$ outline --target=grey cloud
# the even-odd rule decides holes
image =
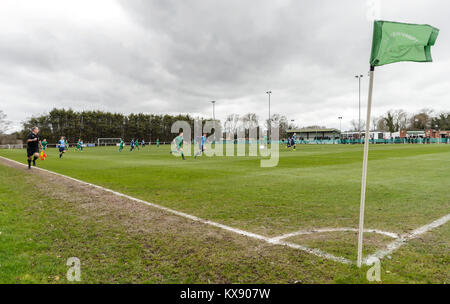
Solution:
[[[372,26],[366,19],[366,2],[357,0],[281,1],[258,0],[246,1],[229,0],[225,1],[167,1],[120,0],[123,20],[116,25],[50,19],[33,26],[24,21],[22,31],[9,32],[0,30],[0,103],[11,120],[19,121],[30,115],[43,112],[54,106],[71,107],[75,109],[99,109],[124,112],[187,113],[210,116],[210,99],[217,100],[218,117],[223,119],[226,114],[254,111],[263,118],[267,112],[267,88],[273,91],[273,113],[287,114],[303,126],[315,123],[337,127],[336,116],[345,116],[344,128],[355,115],[357,100],[357,84],[353,76],[360,73],[367,74],[371,40]],[[426,104],[439,110],[448,109],[449,93],[445,89],[448,79],[446,71],[450,64],[447,13],[450,6],[446,1],[416,1],[381,1],[381,15],[384,19],[433,24],[442,30],[433,54],[436,61],[433,65],[405,64],[388,66],[376,72],[375,115],[394,107],[412,111],[421,108]],[[363,80],[363,100],[365,104],[368,77]],[[110,8],[105,3],[104,14]]]

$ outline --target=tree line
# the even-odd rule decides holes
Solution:
[[[371,130],[376,131],[397,132],[401,130],[407,130],[414,131],[430,129],[445,130],[450,130],[450,112],[444,113],[436,113],[435,111],[428,109],[424,109],[415,113],[409,113],[401,109],[399,110],[391,110],[380,116],[372,118],[371,125]],[[352,120],[351,123],[352,127],[352,131],[358,131],[358,120]],[[365,129],[365,122],[363,119],[360,124],[361,131]]]
[[[98,138],[122,138],[128,141],[135,139],[155,142],[158,138],[161,142],[169,142],[173,139],[174,135],[171,131],[172,124],[177,121],[187,121],[193,131],[194,117],[187,115],[160,115],[139,113],[126,115],[119,113],[115,113],[100,111],[75,111],[71,109],[55,109],[46,114],[32,117],[23,122],[23,130],[12,135],[5,135],[8,123],[5,114],[0,110],[0,135],[0,142],[12,143],[15,138],[24,139],[33,126],[39,126],[42,135],[50,142],[56,142],[62,136],[66,136],[71,143],[81,138],[86,142],[96,142]],[[450,130],[450,113],[436,113],[431,110],[425,109],[416,113],[408,113],[402,110],[391,110],[380,116],[372,118],[371,129],[379,131],[394,132],[401,130],[420,130],[429,129]],[[248,113],[244,115],[232,114],[227,116],[223,124],[217,121],[217,125],[223,127],[223,132],[236,134],[238,130],[243,130],[246,138],[249,134],[248,130],[262,125],[266,130],[270,125],[268,119],[261,120],[255,113]],[[279,125],[279,138],[285,138],[287,130],[300,128],[281,114],[273,114],[270,121],[272,125]],[[358,121],[351,121],[353,131],[358,131]],[[365,123],[362,119],[360,126],[364,130]]]
[[[39,126],[41,135],[46,138],[48,142],[57,142],[61,136],[65,136],[69,142],[74,142],[81,138],[85,142],[96,142],[98,138],[122,138],[129,142],[132,139],[136,139],[148,141],[155,141],[158,139],[162,142],[167,142],[172,140],[175,134],[171,133],[171,125],[176,121],[187,121],[193,129],[194,118],[188,115],[163,115],[145,114],[141,113],[125,115],[120,113],[113,113],[101,111],[75,111],[71,109],[58,109],[54,108],[48,114],[32,117],[23,123],[23,129],[19,135],[23,139],[33,126]]]
[[[145,114],[141,113],[125,115],[120,113],[113,113],[101,111],[75,111],[71,109],[55,109],[46,114],[32,117],[24,122],[22,131],[17,136],[24,139],[33,126],[39,126],[41,135],[46,138],[48,142],[57,142],[61,136],[65,136],[69,142],[76,142],[78,138],[82,138],[84,142],[96,142],[98,138],[122,138],[127,141],[134,139],[149,141],[171,142],[175,136],[171,131],[172,124],[177,121],[187,121],[191,127],[192,132],[194,129],[194,119],[200,119],[205,123],[204,119],[200,118],[195,118],[189,115],[166,115]],[[249,129],[254,128],[259,128],[259,124],[263,123],[267,129],[269,121],[265,120],[261,121],[255,113],[249,113],[241,116],[236,114],[229,115],[226,120],[222,125],[220,121],[216,121],[217,126],[221,127],[222,131],[236,134],[239,129],[243,129],[246,137],[248,137]],[[280,138],[284,137],[289,126],[287,117],[277,114],[271,116],[272,125],[276,124],[280,126]]]

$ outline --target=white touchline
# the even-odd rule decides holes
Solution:
[[[274,245],[280,245],[304,251],[311,254],[327,259],[346,264],[351,264],[351,261],[342,257],[337,257],[331,254],[322,251],[318,249],[315,249],[304,246],[278,240],[274,240],[271,238],[260,235],[214,222],[209,220],[202,219],[192,215],[152,203],[140,199],[106,188],[61,174],[48,170],[36,167],[33,168],[36,169],[69,179],[77,182],[86,185],[123,197],[165,211],[197,222],[216,227],[241,235],[251,238],[261,240]],[[26,165],[14,160],[13,160],[0,156],[1,159],[19,164],[25,167]]]
[[[367,262],[374,257],[380,259],[400,248],[402,246],[409,240],[413,239],[429,231],[445,224],[450,220],[450,214],[448,214],[428,224],[418,228],[409,233],[402,236],[387,245],[385,249],[378,250],[373,254],[368,256],[364,261],[365,264],[369,264]]]

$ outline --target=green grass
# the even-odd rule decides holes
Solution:
[[[195,160],[189,156],[185,162],[170,155],[168,147],[147,147],[139,151],[118,153],[115,148],[91,148],[82,153],[71,151],[58,160],[56,149],[49,149],[47,160],[38,162],[38,166],[131,195],[158,204],[235,227],[269,236],[274,236],[303,229],[326,227],[357,227],[358,221],[362,158],[362,147],[347,145],[310,145],[298,147],[297,151],[281,151],[279,165],[273,168],[261,168],[259,157],[202,157]],[[366,228],[374,228],[401,234],[426,224],[450,212],[448,185],[450,178],[450,145],[371,145],[369,160],[368,187],[366,205]],[[392,282],[449,282],[448,255],[450,231],[448,224],[426,235],[434,242],[412,245],[417,239],[392,255],[394,259],[384,262],[392,269],[383,281]],[[251,270],[236,269],[233,259],[230,273],[217,270],[222,279],[218,279],[214,269],[204,269],[203,275],[194,273],[188,278],[177,271],[198,265],[200,261],[185,260],[188,265],[166,266],[175,273],[170,280],[166,274],[139,280],[139,270],[155,266],[145,266],[140,251],[142,240],[133,235],[123,248],[112,236],[106,240],[118,246],[124,256],[115,258],[137,259],[133,269],[127,271],[123,280],[109,279],[93,273],[90,281],[175,282],[208,282],[208,276],[215,282],[290,282],[277,275],[251,275]],[[364,274],[350,266],[337,265],[333,262],[326,262],[326,266],[318,268],[307,276],[290,267],[282,267],[285,278],[304,277],[305,282],[363,282]],[[30,267],[31,255],[40,261],[39,253],[55,250],[51,242],[45,246],[33,239],[27,243],[24,231],[21,245],[2,248],[2,252],[9,260],[19,255],[21,268],[11,271],[11,276],[6,281],[16,280],[21,272],[24,276],[33,269],[25,281],[42,272],[40,267]],[[5,222],[28,213],[20,204],[11,204],[11,201],[23,200],[23,191],[15,190],[28,187],[20,183],[21,177],[11,184],[9,178],[1,181],[3,201],[8,198],[9,204],[2,203]],[[60,201],[53,202],[53,196],[44,196],[40,212],[51,212],[42,219],[33,217],[25,223],[29,231],[49,229],[46,216],[60,220],[58,212],[71,212],[78,217],[80,211],[74,206],[65,211],[57,208]],[[308,240],[308,244],[342,256],[354,257],[352,253],[356,251],[356,241],[349,237],[335,237],[330,239]],[[112,235],[120,230],[120,226],[113,225],[105,218],[85,222],[91,231],[100,230]],[[24,150],[2,150],[0,155],[25,163]],[[307,257],[302,254],[301,268],[308,269],[321,258]],[[223,242],[222,252],[231,260],[234,251],[232,242]],[[276,257],[283,256],[288,260],[300,253],[282,248],[286,253],[277,250]],[[412,261],[422,262],[422,267],[415,266],[413,273],[406,271]],[[57,259],[48,257],[44,265],[56,265]],[[368,244],[368,251],[377,249],[377,241]],[[168,243],[167,252],[161,254],[161,258],[173,255]],[[49,210],[44,206],[49,201],[57,206]],[[112,276],[122,270],[118,268],[107,273]],[[258,261],[248,267],[263,267]],[[52,273],[67,269],[64,264]],[[69,234],[80,233],[75,227]],[[9,168],[5,174],[13,174]],[[28,204],[36,208],[31,200]]]
[[[99,193],[88,195],[78,188],[60,184],[57,177],[53,180],[41,177],[38,182],[35,175],[0,165],[0,283],[69,283],[66,278],[67,267],[66,262],[69,257],[78,257],[81,262],[81,283],[292,283],[299,281],[306,283],[333,282],[336,275],[345,275],[364,283],[363,273],[356,270],[354,266],[348,266],[318,259],[310,255],[278,246],[271,246],[255,240],[250,240],[176,216],[171,216],[143,205],[98,198]]]
[[[219,157],[181,160],[170,155],[167,147],[154,148],[138,151],[117,153],[115,148],[104,148],[86,149],[84,153],[68,152],[62,159],[58,159],[56,150],[48,151],[49,157],[43,162],[39,162],[40,167],[119,191],[143,199],[205,218],[252,231],[275,235],[309,227],[356,227],[358,223],[362,152],[360,146],[320,146],[301,146],[296,152],[288,151],[282,152],[279,164],[276,168],[260,168],[260,159],[248,157]],[[371,148],[369,162],[366,226],[401,233],[425,224],[448,213],[450,197],[445,184],[450,178],[450,145],[423,146],[419,145],[379,145]],[[23,151],[18,150],[0,151],[0,155],[24,162]]]

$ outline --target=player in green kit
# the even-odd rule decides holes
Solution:
[[[176,147],[176,151],[170,151],[171,155],[173,153],[180,153],[182,157],[183,160],[185,160],[185,157],[183,151],[183,140],[184,142],[183,132],[180,132],[179,134],[174,140]]]
[[[136,139],[135,143],[135,147],[138,151],[139,149],[139,141],[140,140]]]
[[[83,142],[80,138],[77,143],[76,151],[84,152],[83,151]]]
[[[44,151],[45,151],[48,144],[47,140],[45,139],[41,142],[42,148]]]
[[[119,145],[119,149],[118,152],[121,152],[122,151],[124,146],[124,142],[122,138]]]
[[[156,141],[156,146],[159,147],[159,137]]]

